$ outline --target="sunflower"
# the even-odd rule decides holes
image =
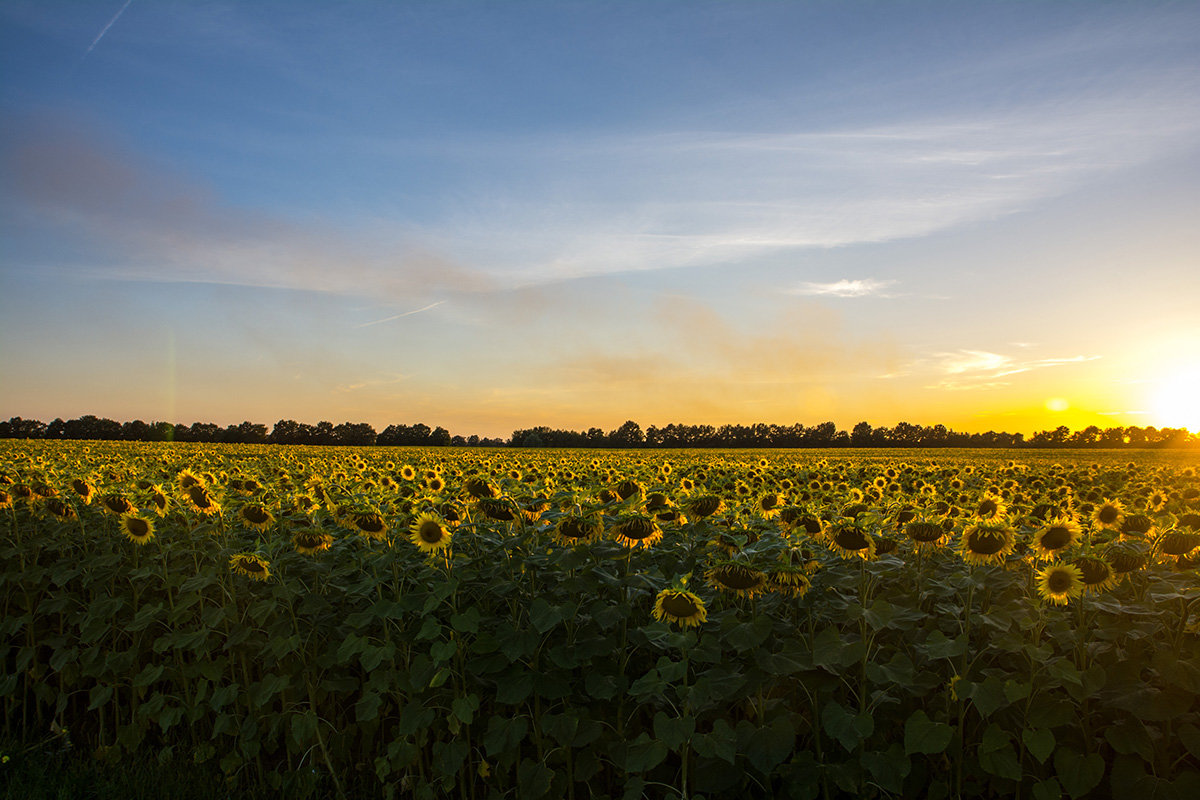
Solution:
[[[387,531],[387,525],[380,513],[372,512],[363,512],[349,515],[349,521],[351,525],[363,534],[373,539],[382,539],[386,537]]]
[[[985,493],[976,506],[974,514],[978,518],[984,520],[992,520],[1003,516],[1006,512],[1007,508],[1005,502],[1002,497],[989,491]]]
[[[194,486],[203,485],[203,480],[188,469],[185,469],[177,475],[176,481],[180,489],[185,491]]]
[[[269,562],[256,554],[242,553],[233,556],[230,560],[230,566],[233,571],[259,581],[265,581],[270,577]]]
[[[433,554],[448,548],[452,539],[452,533],[441,518],[431,513],[424,513],[417,517],[411,526],[409,540],[424,553]]]
[[[514,509],[512,502],[496,497],[485,496],[478,499],[477,508],[487,518],[497,521],[514,521],[517,517],[520,510]]]
[[[417,474],[415,469],[410,465],[403,465],[400,470],[399,476],[404,481],[413,481],[416,477]]]
[[[101,506],[108,512],[116,516],[123,516],[137,513],[137,509],[130,500],[123,495],[118,493],[110,493],[101,498]]]
[[[594,541],[604,534],[603,521],[597,515],[581,516],[568,515],[561,518],[554,529],[554,538],[562,544],[567,545],[579,544]]]
[[[767,583],[767,577],[763,572],[737,563],[725,563],[713,567],[708,572],[706,576],[711,586],[720,591],[730,593],[744,597],[752,597],[764,591]]]
[[[963,560],[972,565],[1000,564],[1015,547],[1015,536],[1013,530],[1004,522],[980,522],[972,525],[963,532],[959,548]]]
[[[691,500],[687,506],[688,513],[700,518],[705,518],[720,512],[724,509],[724,502],[720,497],[713,495],[701,495]]]
[[[1109,563],[1103,559],[1092,556],[1082,556],[1072,560],[1071,564],[1080,570],[1082,583],[1082,590],[1084,594],[1102,592],[1117,584],[1117,577]]]
[[[334,539],[330,534],[313,530],[301,530],[292,535],[293,544],[297,552],[304,555],[311,555],[329,549]]]
[[[794,598],[803,596],[811,587],[811,582],[802,567],[796,567],[789,564],[778,567],[767,572],[766,577],[769,591]]]
[[[1056,604],[1065,604],[1071,599],[1079,597],[1083,593],[1084,584],[1082,570],[1073,565],[1061,564],[1049,565],[1039,572],[1037,578],[1037,592],[1044,600]]]
[[[759,496],[757,503],[757,510],[760,516],[764,518],[771,518],[779,514],[781,510],[782,498],[776,493],[769,493]]]
[[[12,506],[13,498],[9,492],[0,489],[0,509],[10,508]]]
[[[1081,527],[1072,519],[1064,517],[1055,519],[1034,533],[1033,545],[1039,557],[1046,560],[1053,559],[1073,545],[1081,533]]]
[[[253,503],[242,506],[238,513],[239,518],[246,526],[262,531],[267,530],[275,521],[273,515],[263,506],[257,503]]]
[[[1200,545],[1200,534],[1192,531],[1171,531],[1160,536],[1156,543],[1156,549],[1163,555],[1174,557],[1190,556]]]
[[[500,495],[499,489],[483,478],[471,478],[465,482],[463,488],[470,496],[478,500],[486,498],[494,498]]]
[[[876,543],[874,538],[860,528],[851,523],[840,523],[833,527],[827,535],[827,541],[829,546],[845,558],[859,557],[871,561],[876,555]]]
[[[1140,570],[1148,563],[1149,557],[1148,546],[1143,542],[1132,540],[1113,542],[1105,550],[1103,555],[1111,566],[1114,572],[1121,576]]]
[[[1123,539],[1141,539],[1150,538],[1155,527],[1152,519],[1145,514],[1129,514],[1122,519],[1118,527],[1119,536]]]
[[[60,521],[66,522],[76,519],[77,515],[73,506],[58,497],[49,497],[44,502],[45,511]]]
[[[201,514],[210,515],[220,513],[221,507],[203,483],[198,483],[188,487],[185,492],[188,502],[195,511]]]
[[[905,534],[912,543],[916,552],[922,552],[926,550],[936,550],[943,546],[949,538],[949,533],[940,523],[921,520],[915,520],[906,524],[904,530]]]
[[[71,487],[77,496],[85,505],[90,504],[96,493],[96,487],[89,482],[79,478],[71,480]]]
[[[615,491],[621,500],[627,500],[642,493],[643,489],[639,483],[633,480],[624,480],[615,487]]]
[[[646,515],[627,515],[620,518],[612,528],[613,538],[621,544],[629,548],[648,547],[656,543],[662,539],[663,533],[654,518]]]
[[[144,545],[151,541],[155,535],[153,523],[149,520],[135,515],[127,515],[120,518],[120,528],[122,533],[131,541],[139,545]]]
[[[1114,530],[1118,529],[1124,517],[1124,506],[1118,501],[1109,500],[1102,503],[1096,507],[1091,516],[1092,521],[1096,528]]]
[[[653,613],[656,620],[679,623],[683,628],[692,627],[698,627],[707,620],[707,611],[704,601],[697,595],[683,588],[670,588],[660,591],[656,597]]]

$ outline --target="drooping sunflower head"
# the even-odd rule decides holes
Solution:
[[[150,487],[148,494],[148,499],[152,509],[159,517],[165,516],[170,506],[170,501],[162,486],[156,484]]]
[[[872,560],[876,554],[876,541],[871,535],[853,523],[841,522],[833,525],[826,535],[826,543],[844,558],[861,558],[865,560]]]
[[[1079,556],[1070,563],[1080,570],[1083,594],[1098,593],[1107,590],[1116,584],[1117,576],[1107,561],[1094,556]]]
[[[132,542],[139,545],[144,545],[151,541],[155,535],[153,523],[149,520],[135,515],[129,515],[120,517],[120,530]]]
[[[706,576],[710,585],[719,591],[745,597],[752,597],[763,592],[766,588],[767,578],[763,572],[745,565],[734,563],[725,563],[714,566],[708,571]]]
[[[1146,539],[1150,537],[1154,529],[1154,521],[1147,515],[1138,513],[1125,515],[1117,527],[1121,539]]]
[[[189,469],[183,469],[177,476],[176,480],[178,485],[181,490],[185,491],[196,485],[203,485],[203,480]]]
[[[1065,604],[1071,599],[1079,597],[1083,593],[1084,584],[1082,571],[1076,566],[1069,564],[1054,564],[1046,567],[1038,573],[1036,586],[1038,594],[1048,602],[1056,604]]]
[[[622,501],[627,500],[633,497],[642,495],[643,488],[636,480],[627,479],[617,484],[615,491]]]
[[[781,513],[783,499],[776,493],[770,492],[759,496],[756,504],[759,515],[765,518],[771,518]]]
[[[373,539],[378,540],[386,538],[388,527],[382,515],[376,512],[362,512],[349,515],[350,524],[363,534]]]
[[[1052,559],[1068,549],[1076,542],[1081,533],[1081,527],[1073,520],[1064,517],[1054,519],[1034,533],[1033,546],[1039,557],[1043,559]]]
[[[255,554],[249,553],[241,553],[233,556],[230,560],[230,567],[234,572],[259,581],[266,581],[270,577],[269,562],[265,559]]]
[[[629,548],[641,548],[650,547],[662,539],[663,533],[656,520],[651,516],[640,514],[623,515],[614,525],[612,531],[613,538],[622,545]]]
[[[1001,564],[1015,546],[1015,533],[1007,523],[1001,522],[978,522],[964,530],[959,547],[960,554],[964,561],[972,565]]]
[[[100,502],[104,510],[116,516],[123,516],[137,513],[137,509],[129,499],[123,495],[118,493],[110,493],[102,497]]]
[[[561,518],[554,528],[554,538],[561,543],[566,545],[581,544],[595,541],[603,535],[604,528],[601,518],[596,515],[589,515],[583,516],[569,515]]]
[[[937,549],[944,545],[949,537],[949,533],[940,523],[921,520],[915,520],[906,524],[904,530],[905,534],[918,552]]]
[[[199,483],[189,486],[185,491],[185,495],[190,505],[196,512],[207,515],[215,514],[220,512],[220,506],[204,484]]]
[[[297,552],[304,555],[312,555],[330,548],[334,538],[328,533],[310,529],[298,531],[292,535],[293,544]]]
[[[1133,540],[1112,542],[1105,550],[1103,556],[1118,576],[1122,576],[1139,570],[1146,566],[1149,561],[1149,546],[1144,542]]]
[[[790,565],[782,565],[766,573],[768,591],[793,598],[797,598],[806,594],[811,587],[811,582],[803,568]]]
[[[431,513],[423,513],[416,518],[410,528],[409,540],[424,553],[431,555],[443,551],[451,545],[452,534],[449,528],[440,517]]]
[[[517,519],[518,511],[512,502],[498,497],[480,497],[477,502],[477,509],[487,518],[497,521],[512,521]]]
[[[688,503],[687,508],[688,513],[699,518],[706,518],[718,513],[725,507],[722,499],[718,496],[709,494],[710,495],[701,495],[694,498]]]
[[[1166,556],[1173,557],[1189,556],[1200,547],[1200,533],[1192,531],[1175,531],[1165,532],[1157,539],[1156,548],[1158,552]]]
[[[262,531],[267,530],[275,521],[274,517],[263,505],[256,503],[252,503],[242,506],[239,510],[238,515],[240,520],[249,527]]]
[[[45,499],[43,505],[46,512],[54,518],[64,523],[78,518],[74,507],[59,497],[50,497]]]
[[[90,504],[96,494],[96,489],[94,485],[84,479],[76,478],[71,481],[71,487],[75,494],[85,505]]]
[[[707,611],[704,601],[697,595],[690,591],[680,588],[668,588],[657,594],[653,611],[653,615],[657,620],[678,623],[682,628],[693,627],[698,627],[707,620]]]

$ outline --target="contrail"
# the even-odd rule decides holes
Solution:
[[[85,58],[92,51],[103,37],[129,6],[133,0],[127,0],[120,9],[104,27],[95,38],[84,54]]]
[[[422,308],[387,317],[387,318],[361,324],[356,326],[358,328],[366,327],[379,324],[426,311],[444,303],[444,300],[432,303]]]

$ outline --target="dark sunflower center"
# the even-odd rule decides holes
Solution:
[[[270,518],[269,514],[261,506],[249,506],[243,510],[243,516],[249,521],[256,524],[262,524],[268,522]]]
[[[850,551],[858,551],[870,548],[870,539],[864,532],[854,528],[845,528],[838,531],[834,536],[834,540],[842,549]]]
[[[706,517],[712,515],[719,509],[721,503],[720,498],[709,495],[698,499],[692,506],[694,513],[701,517]]]
[[[1120,514],[1119,510],[1115,507],[1111,506],[1104,506],[1099,510],[1097,517],[1099,521],[1105,524],[1112,524],[1117,520]]]
[[[1073,577],[1071,573],[1066,570],[1055,570],[1048,575],[1047,580],[1047,587],[1049,591],[1056,594],[1060,594],[1069,591],[1073,584]]]
[[[1040,542],[1043,548],[1047,550],[1058,550],[1063,548],[1070,544],[1072,540],[1072,533],[1070,529],[1062,526],[1055,526],[1048,529],[1041,538]]]
[[[1082,579],[1085,585],[1092,586],[1102,583],[1108,579],[1111,571],[1107,564],[1099,559],[1091,558],[1084,558],[1076,561],[1074,564],[1082,573]]]
[[[699,606],[688,596],[684,594],[672,594],[665,597],[662,601],[662,606],[663,610],[673,617],[680,618],[684,618],[689,617],[699,612]]]
[[[137,518],[129,518],[126,523],[127,529],[131,535],[140,538],[145,537],[149,532],[149,524],[144,520]]]
[[[735,590],[745,590],[755,588],[761,585],[762,579],[758,573],[741,566],[727,566],[719,569],[714,573],[716,580],[726,587]]]
[[[359,515],[356,519],[357,526],[362,530],[369,533],[378,533],[384,531],[384,524],[382,518],[376,514]]]
[[[1002,551],[1006,543],[1006,537],[1000,533],[989,531],[980,531],[969,534],[967,543],[970,551],[979,555],[993,555]]]
[[[189,497],[192,503],[197,507],[202,509],[212,506],[212,499],[204,487],[197,485],[193,485],[188,490]]]
[[[655,534],[655,526],[651,521],[639,518],[635,518],[624,523],[619,530],[620,535],[632,540],[642,540]]]
[[[255,560],[246,560],[243,564],[243,568],[251,572],[260,572],[264,570],[263,564]]]
[[[430,544],[436,544],[442,541],[445,536],[445,531],[438,522],[431,520],[426,520],[419,527],[418,533],[423,542]]]
[[[943,536],[944,532],[940,525],[934,523],[924,522],[911,522],[906,528],[906,533],[911,540],[921,543],[927,543],[940,540]]]
[[[998,506],[996,502],[992,500],[985,500],[979,504],[977,512],[980,517],[988,518],[995,515],[998,511]]]

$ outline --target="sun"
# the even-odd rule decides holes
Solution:
[[[1200,432],[1200,364],[1194,364],[1184,369],[1177,371],[1159,383],[1151,398],[1153,415],[1159,426],[1187,428],[1190,432]]]

